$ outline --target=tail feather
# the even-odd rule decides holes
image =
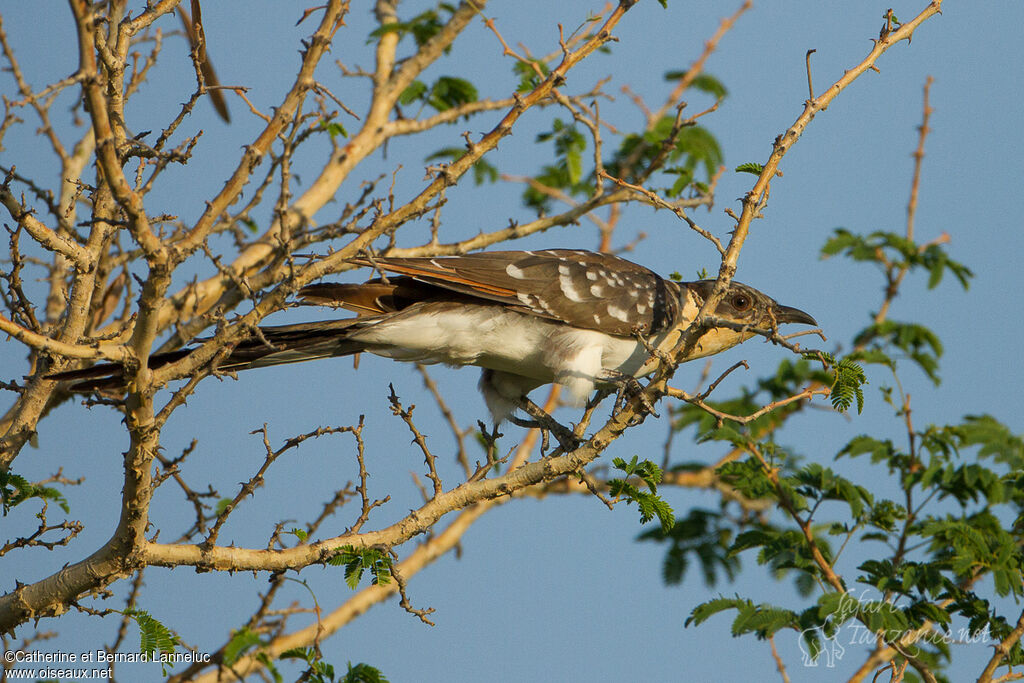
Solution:
[[[218,366],[219,370],[234,371],[354,354],[367,350],[365,344],[348,338],[355,332],[377,323],[415,304],[435,299],[442,293],[449,299],[452,293],[403,275],[386,279],[377,279],[361,284],[320,283],[304,287],[298,294],[304,303],[341,307],[356,312],[359,317],[353,318],[260,328],[260,334],[242,340]],[[72,382],[68,389],[78,392],[98,391],[110,393],[124,392],[124,367],[116,364],[98,364],[90,367],[51,374],[46,378]],[[187,357],[195,349],[180,349],[150,356],[148,364],[152,370]]]
[[[354,318],[260,328],[261,335],[248,338],[240,342],[218,366],[221,371],[236,371],[359,353],[366,349],[362,343],[347,339],[348,334],[363,327],[369,322],[364,319]],[[118,392],[124,390],[124,367],[118,364],[99,364],[86,368],[65,371],[47,375],[48,379],[73,382],[68,388],[75,392]],[[196,349],[189,348],[151,355],[148,362],[149,368],[156,369],[185,358]]]
[[[415,304],[441,299],[446,300],[457,300],[463,296],[460,292],[419,281],[407,276],[395,276],[386,280],[376,279],[360,284],[332,283],[318,283],[305,286],[297,293],[304,303],[338,307],[353,311],[360,315],[380,315],[401,311]],[[463,297],[468,301],[478,301],[480,297],[468,296]]]

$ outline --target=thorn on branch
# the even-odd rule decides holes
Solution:
[[[436,610],[431,607],[423,609],[414,608],[409,600],[406,590],[407,585],[405,580],[398,569],[397,555],[389,548],[385,551],[394,559],[390,566],[391,574],[395,581],[400,597],[400,606],[406,611],[420,619],[423,623],[433,627],[435,623],[428,619],[427,615],[431,614]]]
[[[811,55],[816,52],[816,49],[809,49],[806,54],[805,58],[809,93],[809,100],[812,101],[815,99],[812,77],[811,65],[810,63]]]
[[[434,496],[440,495],[443,491],[443,484],[436,470],[436,458],[427,445],[424,437],[413,422],[412,414],[416,405],[411,405],[407,410],[403,408],[399,398],[396,394],[393,385],[389,383],[389,394],[388,398],[393,415],[401,417],[413,435],[413,443],[417,444],[424,456],[425,462],[428,468],[427,477],[433,482]]]

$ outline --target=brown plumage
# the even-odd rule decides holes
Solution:
[[[366,352],[403,361],[484,367],[481,389],[494,416],[499,420],[511,413],[525,394],[544,383],[555,382],[565,385],[577,401],[583,401],[598,383],[620,383],[624,377],[638,377],[653,371],[657,364],[636,334],[640,333],[658,350],[671,349],[713,288],[713,280],[682,283],[665,280],[646,268],[614,256],[578,250],[502,251],[446,257],[355,259],[351,262],[394,274],[359,284],[313,284],[298,292],[303,303],[329,305],[355,311],[354,318],[261,328],[261,335],[241,341],[219,365],[220,370],[237,370]],[[813,318],[799,309],[782,306],[756,289],[733,282],[715,314],[733,324],[763,329],[789,322],[816,324]],[[104,365],[52,375],[52,379],[75,380],[72,390],[118,389],[123,382],[121,366]],[[708,329],[684,360],[715,354],[748,339],[752,333],[727,327]],[[151,356],[150,366],[156,368],[187,356],[188,348]]]

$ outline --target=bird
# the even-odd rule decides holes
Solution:
[[[330,306],[356,312],[356,317],[260,328],[260,334],[240,341],[217,366],[218,371],[234,371],[366,352],[398,361],[482,368],[479,388],[496,425],[513,415],[531,391],[550,382],[564,386],[573,405],[583,405],[597,387],[621,386],[655,371],[660,356],[674,347],[714,288],[715,280],[680,282],[663,278],[647,268],[612,254],[573,249],[551,249],[532,251],[491,251],[436,257],[360,257],[349,259],[353,265],[372,267],[381,275],[361,284],[315,282],[298,291],[301,304]],[[716,319],[679,360],[686,361],[722,352],[754,336],[754,329],[774,329],[780,323],[818,324],[812,316],[800,309],[785,306],[747,284],[732,281],[713,314]],[[74,380],[73,391],[94,391],[123,386],[123,367],[108,364],[51,374],[50,379]],[[151,355],[148,365],[155,368],[188,356],[191,348]]]

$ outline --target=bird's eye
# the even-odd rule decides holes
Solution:
[[[752,301],[748,295],[740,293],[733,296],[731,302],[732,306],[739,311],[744,311],[750,308]]]

